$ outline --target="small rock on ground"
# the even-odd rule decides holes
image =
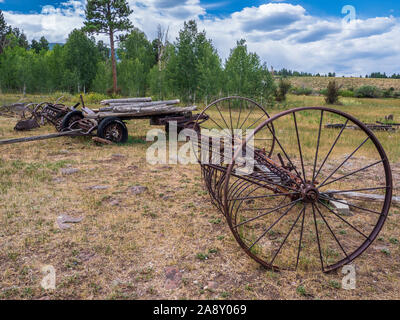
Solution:
[[[109,189],[109,186],[100,185],[96,185],[94,186],[88,187],[87,190],[104,190]]]
[[[166,278],[165,287],[167,290],[170,290],[178,288],[180,286],[182,278],[182,274],[181,273],[177,267],[168,267],[166,268],[165,269],[165,274]]]
[[[60,229],[63,230],[71,228],[70,222],[71,223],[78,223],[82,221],[83,219],[83,217],[70,217],[72,216],[61,214],[63,215],[58,216],[57,219],[57,223]]]
[[[135,194],[133,195],[138,195],[143,193],[147,191],[148,189],[147,187],[141,186],[133,186],[128,189],[130,193]]]
[[[80,171],[79,169],[75,168],[63,168],[65,169],[61,169],[61,173],[64,175],[71,175],[76,173]]]

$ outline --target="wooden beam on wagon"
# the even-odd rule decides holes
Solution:
[[[153,98],[149,97],[143,97],[141,98],[132,98],[120,99],[116,99],[104,100],[100,102],[100,104],[105,105],[116,103],[128,103],[147,102],[151,102]]]

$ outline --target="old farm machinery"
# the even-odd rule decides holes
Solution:
[[[203,177],[213,203],[224,216],[234,237],[242,249],[252,258],[263,266],[276,270],[311,270],[318,268],[328,272],[350,263],[368,248],[381,230],[388,215],[392,197],[392,176],[388,159],[382,146],[370,128],[354,117],[337,110],[324,107],[306,107],[287,110],[270,117],[262,106],[251,99],[240,97],[230,97],[220,99],[210,104],[199,115],[193,115],[194,107],[181,108],[174,106],[178,101],[151,102],[148,98],[104,101],[105,107],[98,110],[67,108],[60,106],[45,106],[43,110],[52,109],[43,118],[55,118],[60,132],[45,136],[0,141],[0,145],[18,142],[46,139],[60,136],[93,135],[116,142],[126,142],[127,132],[124,120],[150,118],[152,124],[168,126],[169,121],[177,121],[179,129],[191,128],[195,134],[192,139]],[[329,127],[333,123],[341,124],[336,128]],[[358,130],[344,130],[351,127]],[[60,113],[65,113],[60,120]]]
[[[195,115],[191,114],[198,108],[195,106],[181,107],[175,106],[181,102],[179,100],[159,101],[154,101],[150,98],[136,98],[109,100],[101,101],[105,106],[99,109],[91,109],[86,107],[81,95],[81,102],[71,107],[66,106],[57,102],[54,104],[46,102],[44,103],[27,105],[23,111],[23,119],[17,124],[16,128],[32,124],[25,122],[33,120],[39,124],[52,123],[58,132],[57,133],[32,137],[0,140],[0,145],[50,139],[66,136],[97,136],[100,140],[115,143],[125,143],[128,139],[128,131],[125,122],[134,119],[150,119],[150,125],[162,125],[168,128],[170,122],[176,123],[179,132],[183,129],[192,127],[195,120],[201,119],[206,120],[203,115]],[[77,107],[82,103],[82,109],[78,111]]]
[[[201,114],[208,121],[196,124],[201,137],[196,140],[195,147],[201,146],[202,151],[198,155],[204,180],[213,202],[225,217],[235,239],[248,255],[263,266],[273,269],[298,269],[308,270],[318,267],[327,272],[348,264],[365,251],[376,238],[387,218],[392,196],[392,179],[389,161],[379,141],[369,128],[353,117],[337,110],[323,107],[305,107],[282,112],[272,117],[257,103],[249,99],[238,97],[219,99],[209,105]],[[339,130],[333,130],[324,126],[332,122],[344,124]],[[359,197],[361,193],[365,196],[377,194],[374,201]],[[360,130],[343,130],[349,125],[355,126]],[[349,208],[347,212],[338,210],[342,204]],[[243,166],[246,161],[252,166]]]

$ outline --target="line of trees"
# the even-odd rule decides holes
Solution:
[[[116,51],[117,61],[116,66],[118,77],[118,93],[127,96],[143,96],[150,95],[158,99],[165,99],[177,96],[186,102],[206,101],[222,95],[239,95],[255,97],[262,99],[271,99],[275,89],[273,78],[268,70],[267,66],[256,53],[249,52],[245,40],[239,40],[224,65],[211,40],[207,38],[205,31],[199,31],[195,21],[187,21],[175,41],[169,42],[167,33],[158,26],[158,38],[150,42],[144,33],[135,27],[119,41]],[[57,44],[50,51],[48,41],[44,38],[28,44],[25,35],[20,31],[7,26],[0,10],[0,87],[3,92],[47,93],[57,91],[67,91],[72,93],[83,92],[114,93],[113,82],[113,65],[109,48],[101,41],[97,41],[87,33],[87,29],[75,30],[70,33],[64,46]]]

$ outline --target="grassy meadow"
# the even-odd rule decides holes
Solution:
[[[203,183],[199,165],[151,165],[146,162],[146,150],[152,144],[145,141],[147,131],[154,128],[145,120],[132,120],[127,123],[130,138],[126,145],[97,145],[89,138],[63,138],[29,143],[0,146],[0,299],[400,299],[400,209],[393,205],[388,219],[376,241],[355,262],[357,273],[357,286],[355,290],[345,290],[340,286],[343,276],[340,271],[328,274],[306,266],[296,271],[272,272],[261,267],[241,250],[220,213],[212,204]],[[370,99],[340,98],[341,104],[333,107],[369,123],[384,120],[386,115],[393,114],[396,122],[400,122],[400,99]],[[304,114],[298,119],[304,148],[306,167],[310,167],[314,159],[314,147],[319,121],[318,114]],[[389,157],[393,172],[395,195],[400,196],[398,181],[400,177],[400,148],[398,132],[375,132]],[[285,103],[266,110],[271,116],[294,107],[326,105],[322,96],[289,96]],[[28,136],[54,132],[54,127],[46,126],[27,133],[15,133],[12,128],[19,119],[0,117],[0,139]],[[359,141],[358,132],[346,130],[343,141],[337,148],[338,161],[351,152]],[[283,120],[279,129],[291,156],[295,155],[297,143],[293,135],[293,125]],[[44,276],[40,270],[46,265],[52,265],[56,271],[56,290],[45,290],[39,286]],[[64,231],[59,228],[56,221],[61,213],[84,219]],[[165,272],[168,267],[178,268],[181,279],[178,285],[171,288]],[[327,132],[320,154],[325,154],[338,131]],[[360,176],[358,184],[372,185],[379,175]],[[356,158],[362,163],[372,156],[368,150],[373,150],[372,146],[367,146]],[[57,95],[47,96],[27,96],[28,101],[54,101]],[[0,105],[21,100],[17,95],[1,95]],[[136,185],[148,188],[141,195],[131,191]],[[66,104],[72,105],[78,102],[77,97],[66,96]],[[63,169],[80,169],[72,174],[63,174]],[[251,116],[248,123],[258,120],[256,116]],[[99,105],[87,103],[91,108]],[[290,131],[292,136],[283,134]],[[228,115],[226,108],[222,114]]]

